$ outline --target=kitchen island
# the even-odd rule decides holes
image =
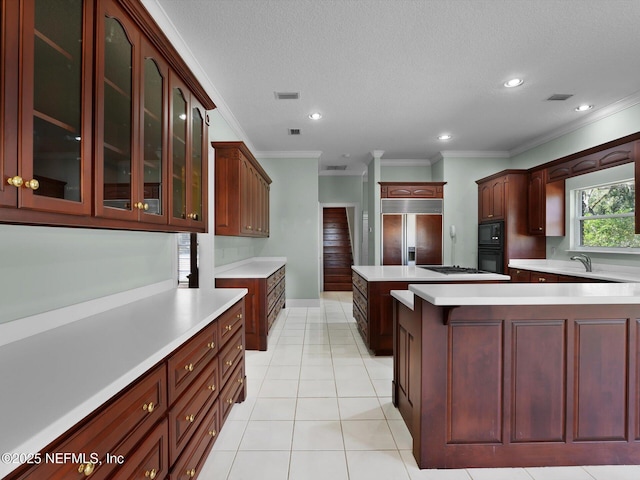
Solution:
[[[506,282],[510,280],[510,276],[491,273],[465,273],[447,274],[435,272],[421,267],[411,266],[352,266],[353,289],[353,315],[356,320],[359,331],[367,347],[376,355],[393,355],[393,299],[389,291],[407,289],[409,284],[426,283]]]
[[[638,464],[640,460],[640,327],[640,284],[585,284],[409,285],[409,291],[392,292],[395,299],[393,402],[399,409],[413,437],[413,453],[420,468],[523,467],[530,466],[616,464]]]

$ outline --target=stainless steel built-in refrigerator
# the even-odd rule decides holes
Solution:
[[[382,223],[382,243],[381,248],[383,265],[437,265],[442,264],[442,199],[381,199]]]

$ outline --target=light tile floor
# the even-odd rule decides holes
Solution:
[[[411,452],[412,439],[403,421],[391,402],[392,357],[371,357],[359,336],[352,314],[351,292],[324,293],[320,308],[287,308],[281,312],[270,334],[267,352],[246,351],[246,368],[248,392],[246,401],[235,405],[199,477],[204,480],[520,480],[640,480],[640,466],[605,466],[490,469],[419,470]]]

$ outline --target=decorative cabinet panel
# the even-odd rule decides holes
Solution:
[[[246,393],[243,316],[245,300],[240,300],[129,387],[102,406],[44,449],[41,454],[58,452],[85,453],[85,463],[63,463],[43,462],[38,465],[23,465],[3,480],[53,480],[90,478],[103,479],[157,479],[178,478],[191,479],[197,477],[204,462],[217,437],[223,422],[234,403],[244,401]],[[223,358],[231,358],[227,352],[233,352],[233,370],[223,377],[220,373]],[[233,339],[223,341],[219,330],[230,324],[229,318],[235,319],[232,323],[235,335]],[[219,398],[222,394],[225,402],[225,416],[220,411]],[[119,455],[123,462],[114,461]],[[111,460],[106,460],[108,454],[112,455]]]
[[[202,232],[206,230],[207,110],[216,107],[183,61],[138,0],[99,0],[94,2],[53,0],[47,1],[25,0],[21,2],[4,2],[2,16],[3,46],[1,122],[3,145],[0,155],[0,207],[0,222],[142,230]],[[179,113],[171,91],[178,88],[185,103]]]
[[[443,189],[446,182],[379,182],[381,189],[381,198],[443,198]]]
[[[517,268],[509,268],[509,273],[512,283],[608,283],[608,280],[593,279],[593,278],[542,272]]]
[[[269,237],[269,195],[271,180],[243,142],[212,142],[215,152],[215,235],[259,237]]]

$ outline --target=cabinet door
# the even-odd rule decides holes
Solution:
[[[140,84],[142,89],[141,96],[141,140],[138,145],[137,156],[137,178],[142,180],[138,182],[138,195],[135,199],[134,205],[140,213],[140,219],[145,222],[167,224],[167,201],[165,193],[167,189],[167,108],[169,68],[154,48],[144,41],[142,47],[142,78]]]
[[[510,268],[509,270],[509,274],[511,278],[511,283],[531,283],[531,271],[525,270]]]
[[[491,188],[491,212],[489,218],[495,220],[504,218],[505,206],[505,179],[503,178],[492,181]]]
[[[240,230],[244,235],[251,236],[253,235],[252,213],[253,197],[254,194],[252,186],[254,175],[254,170],[249,161],[241,155],[240,176],[241,203],[240,208],[240,213],[241,221]]]
[[[139,131],[136,127],[139,123],[138,112],[135,106],[139,104],[139,91],[134,82],[134,74],[139,71],[138,59],[133,55],[140,46],[140,36],[136,27],[128,16],[112,0],[100,2],[101,7],[97,20],[97,28],[98,50],[96,92],[97,105],[96,126],[96,215],[111,218],[130,220],[138,220],[139,212],[135,205],[142,197],[136,184],[136,172],[134,166],[134,138],[138,138]]]
[[[170,121],[171,181],[171,191],[169,199],[171,207],[171,223],[177,225],[188,225],[187,214],[187,181],[188,177],[187,166],[187,132],[188,94],[185,86],[172,75],[172,81],[170,97]]]
[[[189,162],[190,182],[190,187],[188,201],[188,217],[190,221],[190,226],[204,228],[206,220],[206,197],[205,199],[207,177],[206,162],[207,145],[206,142],[206,113],[203,107],[197,103],[193,97],[191,97],[191,124],[190,133],[191,145]]]
[[[19,33],[19,2],[0,2],[0,31],[4,32],[0,37],[0,163],[0,206],[17,207],[18,188],[7,181],[18,175],[17,154],[18,149],[17,140],[18,98],[15,94],[19,87],[19,46],[18,41]]]
[[[382,265],[402,265],[403,258],[402,253],[403,221],[403,215],[399,214],[382,214]]]
[[[544,235],[545,231],[545,198],[544,171],[540,170],[531,173],[529,178],[528,197],[528,209],[529,233],[532,235]]]
[[[18,190],[18,207],[80,215],[91,214],[91,173],[92,119],[91,58],[93,33],[90,20],[93,14],[93,3],[79,0],[57,1],[41,1],[29,0],[24,2],[22,16],[21,59],[22,65],[20,81],[21,89],[20,107],[22,119],[18,134],[21,147],[18,176],[13,184]]]
[[[492,197],[490,184],[486,183],[479,185],[479,220],[481,221],[486,220],[491,218],[492,214]]]
[[[416,215],[416,265],[438,265],[442,264],[442,215]]]

